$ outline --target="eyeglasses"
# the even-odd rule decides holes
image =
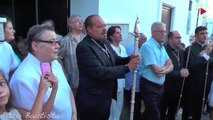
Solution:
[[[157,32],[166,34],[166,31],[164,30],[154,30]]]
[[[36,42],[41,42],[48,43],[54,46],[59,45],[59,41],[56,39],[52,39],[50,40],[36,40]]]

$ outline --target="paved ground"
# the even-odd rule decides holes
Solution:
[[[208,115],[204,115],[203,113],[201,120],[210,120],[210,117],[208,113]],[[182,110],[179,110],[178,116],[178,120],[181,120]]]
[[[205,115],[203,113],[201,120],[210,120],[210,118],[209,114]],[[183,109],[180,109],[178,115],[178,120],[181,120],[182,110]],[[142,108],[142,112],[143,112],[145,108],[143,107]],[[142,101],[142,107],[143,105],[144,107],[144,103]]]

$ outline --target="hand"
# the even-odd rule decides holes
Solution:
[[[40,76],[39,90],[40,91],[46,92],[47,90],[51,85],[51,83],[47,80],[45,76],[46,76],[46,74],[42,74],[41,78]]]
[[[141,56],[140,53],[135,53],[137,54],[132,54],[131,57],[131,59],[135,58],[139,58],[139,56],[141,60]]]
[[[156,75],[160,77],[166,74],[167,74],[167,68],[165,67],[161,68],[158,68],[158,70],[156,70]]]
[[[213,46],[211,45],[207,45],[207,47],[205,49],[207,54],[210,54],[212,52]]]
[[[186,69],[182,68],[180,71],[181,77],[188,77],[189,73],[188,69]]]
[[[56,76],[52,73],[50,72],[51,73],[47,73],[45,77],[46,77],[47,80],[51,83],[51,87],[54,89],[57,89],[58,87],[58,80]]]
[[[210,54],[212,52],[213,46],[211,45],[207,45],[207,46],[204,50],[199,53],[200,56],[203,56],[203,54]]]
[[[138,52],[138,54],[135,54],[131,56],[131,59],[127,65],[130,70],[132,70],[136,69],[139,64],[141,60],[141,56]]]

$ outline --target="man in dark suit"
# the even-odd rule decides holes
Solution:
[[[109,43],[105,40],[106,32],[106,27],[105,23],[101,17],[97,15],[91,15],[86,18],[85,23],[85,27],[87,32],[87,36],[79,43],[76,49],[78,67],[79,69],[79,86],[76,97],[76,101],[77,109],[79,113],[81,120],[108,120],[110,111],[111,99],[114,98],[116,99],[117,87],[117,79],[124,77],[125,73],[129,72],[129,70],[133,70],[137,67],[139,63],[141,58],[139,54],[135,55],[131,57],[122,58],[118,56],[114,52]]]
[[[207,28],[204,26],[200,26],[195,29],[195,41],[191,46],[191,51],[188,46],[186,50],[187,53],[190,50],[189,64],[188,68],[190,73],[189,78],[188,80],[187,78],[186,93],[183,109],[183,116],[182,114],[183,120],[193,119],[191,120],[200,120],[201,118],[202,108],[202,104],[207,97],[210,89],[211,83],[213,79],[212,75],[213,71],[213,58],[212,45],[206,45],[206,41],[208,36]],[[205,92],[205,96],[204,98],[203,92],[204,94],[204,89],[206,90]],[[205,81],[207,81],[207,86],[205,86]],[[207,61],[209,61],[209,65],[208,66]],[[207,70],[207,66],[208,68],[209,66],[208,71]]]
[[[184,52],[181,48],[181,36],[179,32],[177,31],[173,31],[168,34],[168,44],[165,45],[165,50],[166,48],[167,53],[172,61],[174,68],[174,70],[168,74],[167,73],[164,85],[164,92],[161,101],[161,120],[175,120],[175,114],[177,111],[179,97],[182,85],[182,81],[184,77],[188,77],[189,73],[188,69],[185,69],[185,57]]]

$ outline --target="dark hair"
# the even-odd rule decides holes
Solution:
[[[107,41],[108,39],[111,43],[112,39],[109,37],[111,36],[116,32],[116,28],[119,28],[121,31],[121,27],[119,26],[112,26],[108,29],[107,34]]]
[[[28,42],[29,49],[28,47],[29,52],[33,53],[32,52],[32,46],[31,45],[33,41],[36,41],[42,39],[40,38],[42,33],[45,31],[55,31],[49,26],[44,24],[42,25],[34,25],[28,30],[27,34],[27,38],[26,39]]]
[[[94,14],[89,16],[86,18],[84,25],[85,24],[86,31],[87,31],[87,27],[93,27],[94,24],[92,20],[93,17],[98,17],[99,15]]]
[[[11,110],[12,104],[12,95],[9,87],[8,82],[6,79],[6,78],[1,70],[0,71],[0,76],[2,76],[4,80],[5,80],[9,90],[10,94],[8,102],[6,105],[6,111],[9,112],[10,108]]]
[[[169,32],[168,37],[167,37],[169,41],[174,35],[173,34],[173,32]]]
[[[195,34],[199,34],[200,31],[207,30],[207,27],[203,26],[200,26],[195,29]]]
[[[5,15],[0,15],[0,17],[6,18],[6,22],[3,23],[3,26],[5,30],[5,28],[7,23],[10,22],[12,23],[12,19],[9,17]]]

